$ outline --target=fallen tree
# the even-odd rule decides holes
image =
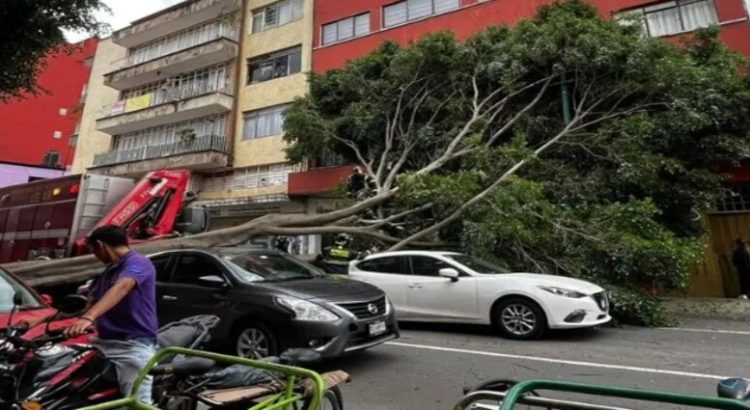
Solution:
[[[448,33],[435,33],[405,48],[391,42],[340,70],[310,77],[310,95],[295,102],[287,111],[285,126],[290,162],[332,156],[359,167],[364,183],[348,198],[349,204],[332,212],[310,215],[267,215],[235,227],[182,238],[157,241],[136,246],[145,253],[178,248],[241,244],[256,235],[321,234],[343,232],[373,238],[391,249],[459,242],[468,251],[501,260],[515,269],[567,274],[628,287],[654,282],[675,290],[685,286],[687,269],[700,255],[696,246],[703,238],[694,215],[703,213],[722,192],[721,177],[713,172],[719,164],[733,164],[748,156],[750,89],[740,58],[722,48],[711,33],[702,33],[685,49],[643,36],[638,25],[623,25],[602,20],[595,9],[577,0],[541,8],[537,17],[512,27],[493,27],[461,43]],[[10,269],[36,284],[91,275],[98,267],[90,257],[9,265]]]

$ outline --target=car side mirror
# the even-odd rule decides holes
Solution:
[[[459,273],[456,269],[452,268],[443,268],[439,270],[439,276],[444,277],[449,279],[453,282],[457,282],[459,279],[460,274]]]
[[[83,312],[88,305],[88,300],[86,297],[79,295],[68,295],[63,298],[57,305],[56,307],[58,311],[67,315],[76,315]]]
[[[13,305],[17,307],[22,305],[24,301],[23,298],[22,294],[19,292],[15,292],[12,299]]]
[[[48,305],[52,305],[54,304],[54,300],[53,297],[48,294],[41,294],[40,296],[43,302]]]
[[[225,288],[230,287],[226,281],[223,277],[216,275],[206,275],[208,276],[203,276],[198,279],[201,285],[214,288]]]

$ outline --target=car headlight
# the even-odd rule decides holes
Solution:
[[[386,295],[385,297],[385,310],[386,308],[385,314],[386,316],[390,314],[392,310],[392,304],[390,300]]]
[[[576,299],[585,297],[586,295],[580,292],[574,290],[563,288],[552,286],[539,286],[539,288],[546,291],[556,295],[571,298],[576,298]]]
[[[292,297],[280,296],[275,298],[279,304],[291,310],[295,314],[295,318],[299,320],[326,322],[334,321],[339,318],[336,314],[325,308],[317,304],[304,300]]]

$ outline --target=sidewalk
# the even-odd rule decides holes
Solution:
[[[750,300],[742,299],[716,298],[665,298],[664,303],[669,312],[677,318],[696,318],[721,320],[742,321],[750,322]]]

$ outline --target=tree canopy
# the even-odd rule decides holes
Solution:
[[[97,33],[105,27],[95,19],[93,13],[97,10],[107,10],[101,0],[2,0],[0,6],[0,59],[3,63],[0,78],[0,102],[6,101],[12,98],[39,91],[36,80],[38,73],[43,66],[45,57],[59,47],[66,45],[63,30]]]
[[[288,112],[285,124],[289,158],[297,161],[334,154],[360,166],[372,181],[375,193],[397,191],[393,198],[375,208],[377,216],[357,226],[413,211],[403,223],[378,227],[402,238],[393,248],[400,248],[415,240],[457,242],[464,250],[501,261],[515,270],[558,273],[583,277],[632,289],[654,285],[669,289],[685,289],[691,266],[702,256],[702,216],[722,194],[721,165],[734,164],[748,157],[750,145],[750,84],[743,59],[725,49],[717,40],[717,30],[703,30],[678,46],[642,35],[640,26],[602,20],[594,8],[578,0],[542,7],[535,18],[510,27],[493,27],[461,43],[448,32],[432,34],[405,47],[387,41],[376,51],[337,70],[311,76],[310,96],[297,101]],[[649,322],[636,312],[650,302],[620,291],[620,305],[643,303],[631,312],[621,312],[630,321]]]

